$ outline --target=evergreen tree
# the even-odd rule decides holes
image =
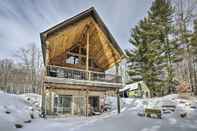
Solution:
[[[147,84],[152,93],[152,95],[157,94],[161,94],[162,89],[166,84],[166,79],[168,87],[173,80],[172,66],[172,62],[174,59],[174,52],[175,46],[174,41],[170,40],[170,36],[172,32],[172,20],[173,8],[168,0],[155,0],[152,5],[148,13],[148,17],[139,23],[132,31],[130,41],[135,47],[134,49],[126,52],[129,58],[128,62],[129,64],[128,74],[131,76],[131,82],[142,80]],[[167,71],[167,78],[165,78],[165,68]]]
[[[131,83],[143,80],[148,86],[150,89],[152,93],[153,96],[154,92],[158,92],[160,88],[158,88],[158,84],[156,83],[160,82],[160,74],[161,74],[158,64],[160,64],[160,58],[158,52],[158,47],[159,47],[158,43],[154,42],[153,36],[152,38],[150,32],[152,29],[150,21],[146,18],[145,19],[140,21],[138,25],[132,30],[130,42],[131,43],[134,45],[134,49],[130,50],[126,50],[126,52],[129,58],[128,59],[129,66],[128,73],[131,79],[130,78],[130,83]]]
[[[169,0],[155,0],[152,5],[149,12],[148,11],[148,16],[152,25],[152,29],[153,33],[152,38],[153,36],[154,41],[157,41],[160,47],[158,47],[158,51],[159,50],[161,55],[160,58],[162,59],[162,63],[163,67],[166,67],[163,69],[164,73],[166,69],[167,74],[165,75],[168,77],[163,78],[163,84],[160,86],[165,87],[167,87],[169,93],[172,93],[170,92],[175,91],[174,84],[173,61],[174,62],[176,59],[176,48],[177,50],[176,40],[172,39],[174,38],[173,33],[174,35],[173,20],[172,21],[173,17],[174,10]],[[165,82],[164,80],[165,78]]]

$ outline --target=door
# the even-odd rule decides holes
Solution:
[[[95,112],[99,112],[99,96],[89,96],[89,103],[91,110],[91,111]]]
[[[73,106],[74,109],[74,114],[77,115],[85,115],[85,97],[83,96],[75,96],[74,95],[73,100],[74,108]]]

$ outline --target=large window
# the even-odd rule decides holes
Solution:
[[[76,47],[73,47],[67,52],[66,57],[65,63],[72,64],[79,64],[83,66],[87,65],[86,64],[86,48],[78,46],[74,46]],[[90,57],[88,63],[89,63],[89,67],[95,68],[99,68],[98,67],[94,59],[95,58]]]
[[[65,114],[66,113],[71,113],[72,108],[71,110],[72,96],[70,95],[59,95],[55,97],[54,100],[54,112],[59,113]]]

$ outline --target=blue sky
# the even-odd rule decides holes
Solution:
[[[0,0],[0,59],[7,57],[12,57],[17,48],[24,47],[31,43],[36,43],[37,46],[40,47],[40,40],[39,33],[57,24],[62,21],[79,13],[84,10],[88,9],[89,7],[94,6],[106,25],[117,41],[122,49],[126,49],[131,47],[128,41],[131,28],[132,28],[137,24],[140,19],[147,15],[147,11],[151,5],[152,0]]]

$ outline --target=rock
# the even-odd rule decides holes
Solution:
[[[181,113],[180,116],[181,118],[185,118],[187,115],[187,113]]]
[[[5,111],[6,114],[10,114],[12,112],[8,111]]]
[[[163,110],[164,115],[165,114],[169,114],[173,112],[170,110],[165,109],[166,110]]]
[[[33,119],[35,118],[33,114],[30,114],[30,118]]]
[[[25,121],[23,122],[25,123],[31,123],[31,120],[27,120]]]
[[[195,109],[197,109],[197,107],[195,106],[190,106],[190,108]]]
[[[144,116],[146,115],[142,112],[138,112],[137,115],[140,116]]]
[[[15,127],[18,128],[22,128],[24,126],[21,124],[15,124]]]
[[[27,101],[30,101],[30,98],[28,96]]]

